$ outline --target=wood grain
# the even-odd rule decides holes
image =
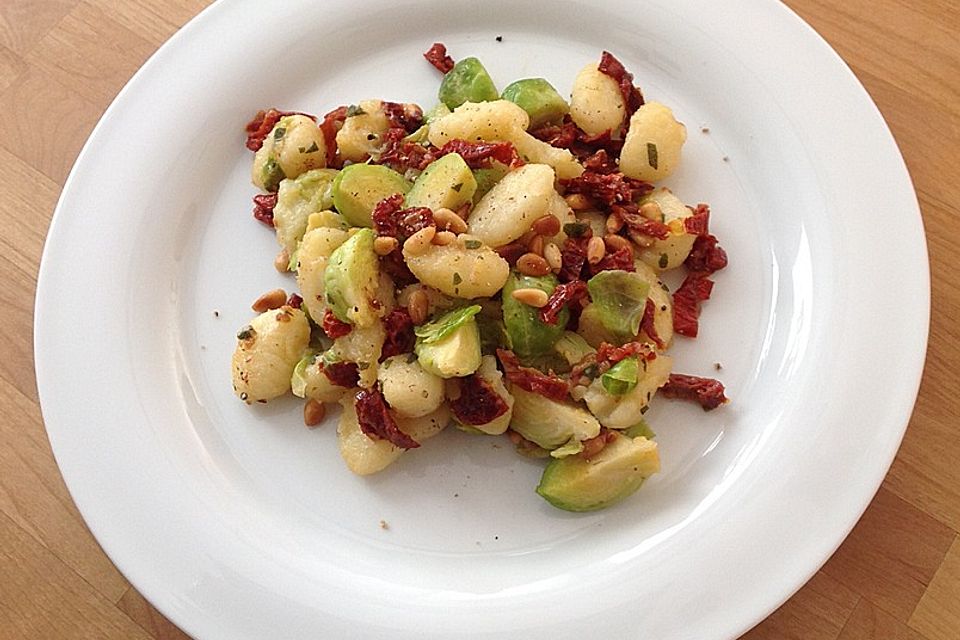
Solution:
[[[43,240],[59,191],[82,145],[107,105],[137,68],[183,24],[207,5],[207,0],[1,0],[0,5],[0,170],[0,357],[0,551],[0,638],[147,638],[177,640],[187,637],[146,602],[115,569],[87,530],[62,481],[46,439],[33,380],[32,307]],[[960,393],[960,280],[954,276],[960,255],[960,4],[955,0],[789,0],[788,5],[814,26],[843,57],[873,97],[899,143],[917,189],[929,243],[933,298],[928,359],[917,403],[904,443],[878,495],[845,543],[806,586],[743,638],[747,640],[957,640],[960,636],[960,492]],[[892,292],[892,303],[909,303],[909,292]]]

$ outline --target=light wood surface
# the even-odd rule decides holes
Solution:
[[[50,451],[38,406],[32,359],[32,308],[41,249],[53,208],[72,163],[96,121],[123,84],[158,46],[208,3],[199,0],[0,0],[0,283],[0,513],[0,638],[186,638],[148,604],[111,564],[87,530],[69,496]],[[804,588],[745,637],[751,640],[957,640],[960,636],[960,365],[960,287],[954,270],[960,262],[960,2],[953,0],[791,0],[787,3],[819,31],[846,60],[874,98],[899,142],[917,189],[927,231],[932,271],[932,320],[927,365],[918,400],[903,446],[873,503],[845,543]]]

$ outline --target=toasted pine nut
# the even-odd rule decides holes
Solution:
[[[462,392],[460,382],[457,378],[450,378],[445,381],[445,394],[447,399],[452,400],[456,400],[461,396]]]
[[[647,202],[639,207],[639,213],[644,217],[652,220],[661,221],[663,217],[662,211],[659,205],[654,202]]]
[[[605,244],[603,239],[597,236],[592,236],[588,242],[586,250],[587,258],[588,262],[593,265],[599,263],[604,257],[606,250]]]
[[[398,241],[396,238],[388,236],[379,236],[374,240],[373,247],[376,254],[382,256],[386,256],[395,250],[398,246]]]
[[[281,307],[286,303],[287,295],[283,288],[279,288],[267,292],[258,297],[255,302],[251,305],[252,310],[258,313],[262,313],[266,311],[276,309]]]
[[[562,253],[557,244],[550,242],[544,248],[544,257],[551,269],[555,272],[560,270],[562,266]]]
[[[517,269],[525,275],[537,277],[544,276],[550,273],[550,267],[544,258],[534,253],[524,253],[517,261]]]
[[[433,238],[433,244],[444,246],[452,243],[456,241],[457,236],[453,232],[449,231],[438,231]]]
[[[439,208],[433,212],[433,217],[438,229],[451,231],[456,234],[467,232],[467,224],[457,213],[448,208]]]
[[[290,256],[287,249],[282,249],[275,258],[274,262],[274,266],[277,271],[281,273],[284,273],[288,271]]]
[[[611,214],[606,221],[606,231],[611,234],[614,234],[620,231],[624,225],[624,221],[620,216],[615,214]]]
[[[618,251],[624,248],[630,249],[632,252],[632,247],[630,241],[623,237],[615,234],[609,234],[604,237],[605,245],[609,251],[614,252]]]
[[[424,253],[432,242],[436,234],[436,226],[428,226],[415,233],[406,240],[403,247],[404,253],[409,253],[413,255],[419,255]]]
[[[560,221],[556,216],[549,214],[538,219],[533,223],[532,228],[535,232],[542,236],[551,237],[557,235],[561,229]]]
[[[544,237],[540,235],[536,235],[532,240],[528,246],[530,252],[539,255],[543,255],[544,245]]]
[[[303,408],[304,424],[308,427],[314,427],[319,425],[323,420],[325,416],[325,406],[320,402],[314,399],[308,399]]]
[[[292,308],[287,306],[282,306],[278,312],[275,317],[278,322],[284,323],[289,322],[292,318]]]
[[[639,233],[638,232],[630,231],[629,234],[631,239],[639,246],[644,248],[652,246],[655,240],[654,238],[648,235]]]
[[[408,302],[408,312],[414,324],[417,325],[423,324],[426,320],[429,312],[429,300],[427,294],[421,287],[411,293]]]
[[[540,308],[547,304],[549,297],[545,291],[533,288],[523,288],[514,290],[511,295],[515,300],[533,307]]]
[[[588,460],[600,453],[605,447],[607,443],[606,434],[601,434],[597,436],[583,441],[583,449],[579,455]]]
[[[592,204],[589,198],[582,194],[571,194],[564,197],[567,204],[570,208],[576,211],[589,209]]]

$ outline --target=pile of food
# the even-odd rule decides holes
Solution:
[[[713,273],[727,265],[727,256],[708,229],[709,209],[704,203],[691,207],[658,182],[670,176],[679,163],[687,131],[666,105],[645,101],[631,74],[609,53],[583,68],[574,80],[569,103],[543,78],[516,80],[501,92],[476,57],[454,62],[437,43],[424,56],[443,74],[437,105],[425,113],[415,104],[370,100],[332,110],[324,118],[273,109],[259,112],[247,126],[247,147],[255,152],[252,179],[265,192],[254,197],[254,217],[274,229],[281,248],[275,268],[295,273],[299,294],[279,289],[263,294],[252,306],[260,314],[240,330],[232,364],[234,392],[247,403],[264,402],[291,393],[306,400],[303,419],[309,427],[322,423],[328,403],[342,405],[337,431],[341,456],[355,474],[377,473],[451,424],[472,434],[508,437],[522,455],[549,459],[537,492],[556,507],[579,512],[601,508],[627,497],[660,468],[657,446],[643,416],[655,395],[691,400],[710,410],[728,401],[717,380],[674,373],[668,350],[676,334],[696,337],[701,304],[711,296]],[[681,286],[672,293],[659,277],[673,268],[687,271]]]

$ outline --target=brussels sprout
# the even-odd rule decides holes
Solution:
[[[440,101],[439,103],[423,114],[423,122],[427,125],[429,125],[436,120],[451,113],[451,109],[447,105]]]
[[[379,263],[373,248],[374,234],[371,229],[361,229],[335,250],[330,257],[324,273],[324,281],[326,300],[332,312],[339,320],[363,327],[370,326],[378,321],[378,311],[371,302],[376,298],[379,283]]]
[[[509,172],[509,168],[500,164],[494,164],[489,167],[480,168],[473,171],[473,176],[477,186],[472,198],[473,204],[475,204],[496,184]]]
[[[549,82],[542,78],[530,78],[516,81],[507,86],[502,93],[501,97],[516,104],[525,110],[530,115],[530,129],[536,128],[548,123],[561,121],[564,115],[569,112],[569,105]]]
[[[305,391],[308,383],[306,372],[307,367],[311,365],[316,361],[317,355],[316,350],[308,349],[295,367],[291,379],[291,390],[294,395],[301,398],[305,398]]]
[[[586,410],[570,402],[559,402],[514,386],[509,390],[514,397],[513,416],[510,427],[528,440],[546,449],[555,449],[567,444],[572,440],[581,441],[598,436],[601,424]]]
[[[660,470],[659,456],[656,443],[641,437],[631,438],[618,434],[600,452],[589,460],[576,456],[553,460],[547,465],[536,492],[554,506],[565,510],[578,512],[598,510],[613,505],[637,491],[646,479]]]
[[[657,436],[642,417],[639,422],[628,428],[622,431],[623,435],[630,438],[643,437],[649,440],[653,439]]]
[[[512,271],[503,288],[502,301],[504,323],[515,352],[522,359],[545,354],[551,351],[556,341],[560,338],[569,319],[569,309],[562,309],[555,324],[547,324],[540,320],[538,310],[513,298],[512,293],[516,289],[532,288],[545,291],[549,296],[559,283],[554,275],[539,277],[528,276]]]
[[[416,328],[415,332],[417,337],[414,350],[423,369],[428,372],[443,378],[462,377],[470,374],[477,370],[481,363],[481,355],[479,331],[474,316],[482,309],[478,304],[448,312],[436,320]]]
[[[459,61],[444,77],[438,92],[439,100],[452,110],[466,102],[473,102],[494,101],[500,97],[490,76],[480,61],[474,57],[469,57]]]
[[[605,389],[601,379],[595,379],[587,389],[584,400],[592,413],[603,426],[613,429],[625,429],[635,425],[657,390],[667,382],[672,368],[672,360],[669,356],[661,354],[651,361],[639,361],[643,373],[639,376],[636,387],[622,395],[613,395]]]
[[[593,307],[604,327],[621,338],[632,338],[638,334],[649,290],[649,283],[636,273],[617,270],[601,271],[587,282]]]
[[[576,365],[586,356],[591,353],[595,353],[595,349],[588,344],[586,340],[578,334],[565,330],[563,334],[560,338],[554,345],[554,350],[562,356],[570,366]]]
[[[639,369],[638,358],[636,356],[626,358],[618,362],[601,376],[601,383],[605,391],[611,395],[620,396],[625,395],[637,386],[639,375]]]
[[[273,220],[279,243],[291,254],[296,250],[297,244],[307,231],[309,215],[329,209],[333,206],[332,191],[332,183],[339,172],[333,169],[315,169],[306,172],[292,180],[287,179],[280,182]]]
[[[332,191],[333,202],[338,211],[353,226],[373,227],[371,215],[376,204],[385,198],[398,193],[406,194],[411,189],[411,183],[400,174],[388,167],[380,165],[356,164],[344,168],[333,182]]]
[[[429,164],[416,180],[405,198],[406,207],[425,207],[435,210],[441,208],[456,210],[471,201],[477,188],[477,183],[469,167],[459,154],[450,153]]]

